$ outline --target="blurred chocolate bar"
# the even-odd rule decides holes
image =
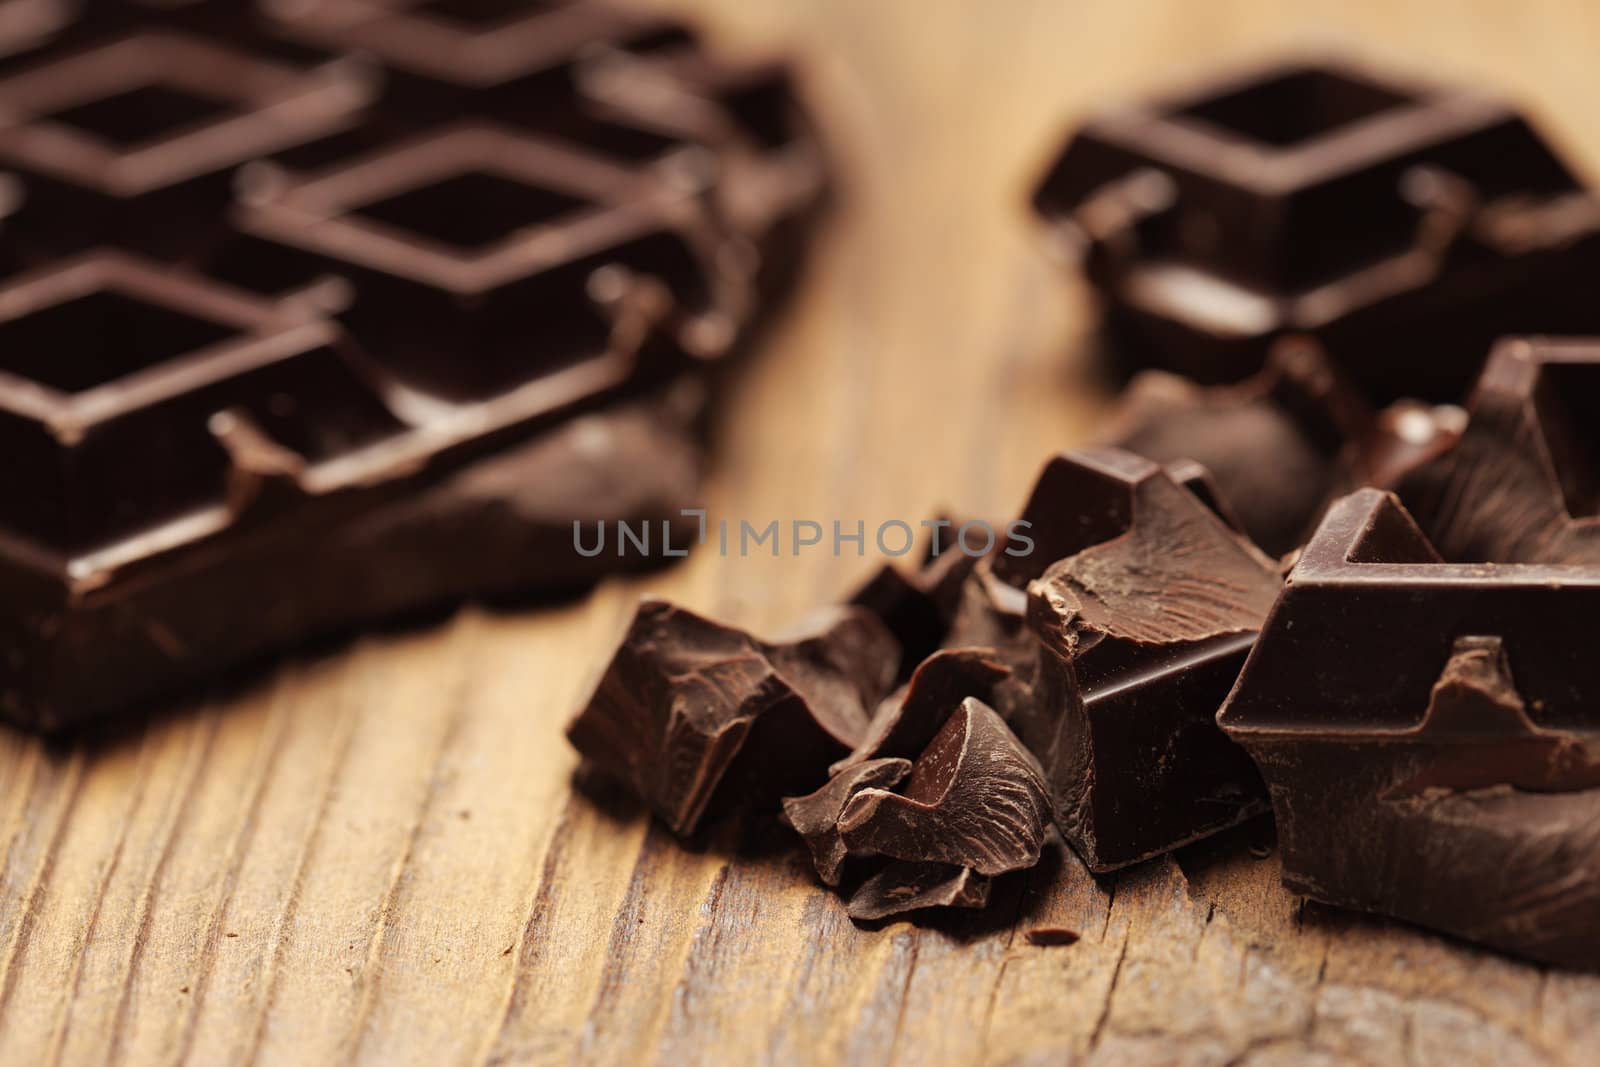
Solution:
[[[1180,470],[1185,462],[1216,486],[1208,502],[1266,551],[1282,557],[1302,546],[1331,502],[1360,486],[1391,488],[1453,447],[1468,417],[1459,406],[1401,399],[1375,413],[1347,383],[1315,342],[1297,335],[1275,344],[1262,371],[1238,383],[1203,386],[1168,371],[1146,370],[1136,375],[1118,400],[1102,433],[1104,441]]]
[[[661,543],[688,544],[703,461],[703,425],[718,366],[745,341],[787,274],[823,192],[822,155],[778,65],[730,66],[705,55],[682,25],[585,2],[347,0],[8,2],[0,3],[0,438],[12,459],[0,473],[0,587],[6,589],[0,715],[41,729],[61,728],[318,635],[468,597],[562,592],[663,557],[576,551],[574,523],[648,523]]]
[[[1102,298],[1111,348],[1125,371],[1157,366],[1205,383],[1235,382],[1260,370],[1273,340],[1289,331],[1315,334],[1345,373],[1376,403],[1404,396],[1455,402],[1470,385],[1492,340],[1507,332],[1600,330],[1600,311],[1586,281],[1600,269],[1600,203],[1514,108],[1475,92],[1421,85],[1346,62],[1303,62],[1239,73],[1160,100],[1102,114],[1081,126],[1037,187],[1034,203],[1062,253],[1081,263]]]

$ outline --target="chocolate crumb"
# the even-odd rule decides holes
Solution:
[[[1029,944],[1042,947],[1067,946],[1076,943],[1080,938],[1080,934],[1073,930],[1061,927],[1037,927],[1026,931],[1024,937]]]

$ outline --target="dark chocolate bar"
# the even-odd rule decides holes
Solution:
[[[1292,572],[1218,722],[1252,754],[1271,790],[1287,887],[1325,902],[1387,914],[1543,962],[1592,968],[1600,958],[1600,691],[1600,574],[1593,566],[1562,563],[1445,563],[1392,495],[1367,488],[1342,499],[1329,513]]]
[[[1345,373],[1377,403],[1404,396],[1452,402],[1469,386],[1491,341],[1508,332],[1600,329],[1600,310],[1586,284],[1600,266],[1600,204],[1515,109],[1474,92],[1422,85],[1345,62],[1313,60],[1246,71],[1156,101],[1102,114],[1082,126],[1042,179],[1033,200],[1063,254],[1081,263],[1102,297],[1112,349],[1125,370],[1160,367],[1206,383],[1238,381],[1260,370],[1273,341],[1289,331],[1315,334]]]
[[[743,343],[795,255],[797,232],[821,197],[821,156],[779,66],[733,67],[706,57],[681,25],[596,4],[379,0],[311,4],[108,0],[0,20],[0,365],[0,435],[12,460],[0,474],[0,586],[10,591],[0,626],[14,652],[0,667],[0,715],[51,730],[117,709],[317,635],[472,597],[572,591],[615,569],[656,564],[692,540],[706,406],[718,364]],[[576,550],[573,525],[624,522],[656,534],[654,555]]]

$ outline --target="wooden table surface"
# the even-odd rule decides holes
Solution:
[[[574,757],[560,733],[644,588],[769,631],[846,589],[875,564],[855,557],[717,559],[708,553],[646,581],[612,583],[578,604],[512,613],[467,609],[426,629],[367,636],[94,746],[61,748],[0,734],[0,1063],[488,1064],[538,1062],[1168,1063],[1600,1063],[1600,979],[1530,967],[1407,929],[1302,903],[1282,890],[1264,826],[1096,881],[1069,855],[1001,882],[986,913],[858,929],[769,822],[726,823],[685,847],[617,795],[573,788]],[[1091,321],[1082,291],[1041,256],[1024,207],[1025,190],[1072,120],[1089,107],[1236,58],[1331,40],[1444,77],[1503,88],[1526,103],[1582,165],[1600,160],[1600,6],[1581,2],[1396,3],[1392,0],[957,3],[953,0],[705,0],[690,4],[730,49],[793,49],[838,159],[843,202],[816,241],[806,278],[732,397],[718,473],[705,501],[715,519],[919,520],[943,506],[1000,517],[1013,511],[1045,454],[1089,435],[1106,398],[1081,350]],[[1020,932],[1047,923],[1082,933],[1071,947],[1032,947]]]

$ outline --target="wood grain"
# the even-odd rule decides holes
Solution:
[[[648,822],[627,798],[575,782],[562,727],[644,588],[768,631],[847,588],[874,564],[867,558],[698,556],[674,571],[550,610],[506,613],[470,608],[425,629],[367,636],[93,745],[56,749],[15,734],[0,735],[0,1063],[901,1063],[1593,1063],[1600,1059],[1600,979],[1533,968],[1407,929],[1303,904],[1280,888],[1275,858],[1253,856],[1259,826],[1098,881],[1057,851],[1039,869],[1000,881],[987,913],[857,928],[768,820],[727,821],[685,846]],[[962,4],[940,0],[682,0],[730,49],[796,51],[843,176],[841,206],[815,243],[806,281],[735,393],[707,506],[716,518],[914,521],[944,507],[999,517],[1013,510],[1045,453],[1085,438],[1105,400],[1087,359],[1089,319],[1082,292],[1040,256],[1022,201],[1029,183],[1072,120],[1094,104],[1271,48],[1335,40],[1443,77],[1501,86],[1526,102],[1581,163],[1600,157],[1599,7],[1560,1],[1470,5],[1372,0]],[[1045,925],[1078,932],[1075,945],[1035,946],[1024,935]]]

